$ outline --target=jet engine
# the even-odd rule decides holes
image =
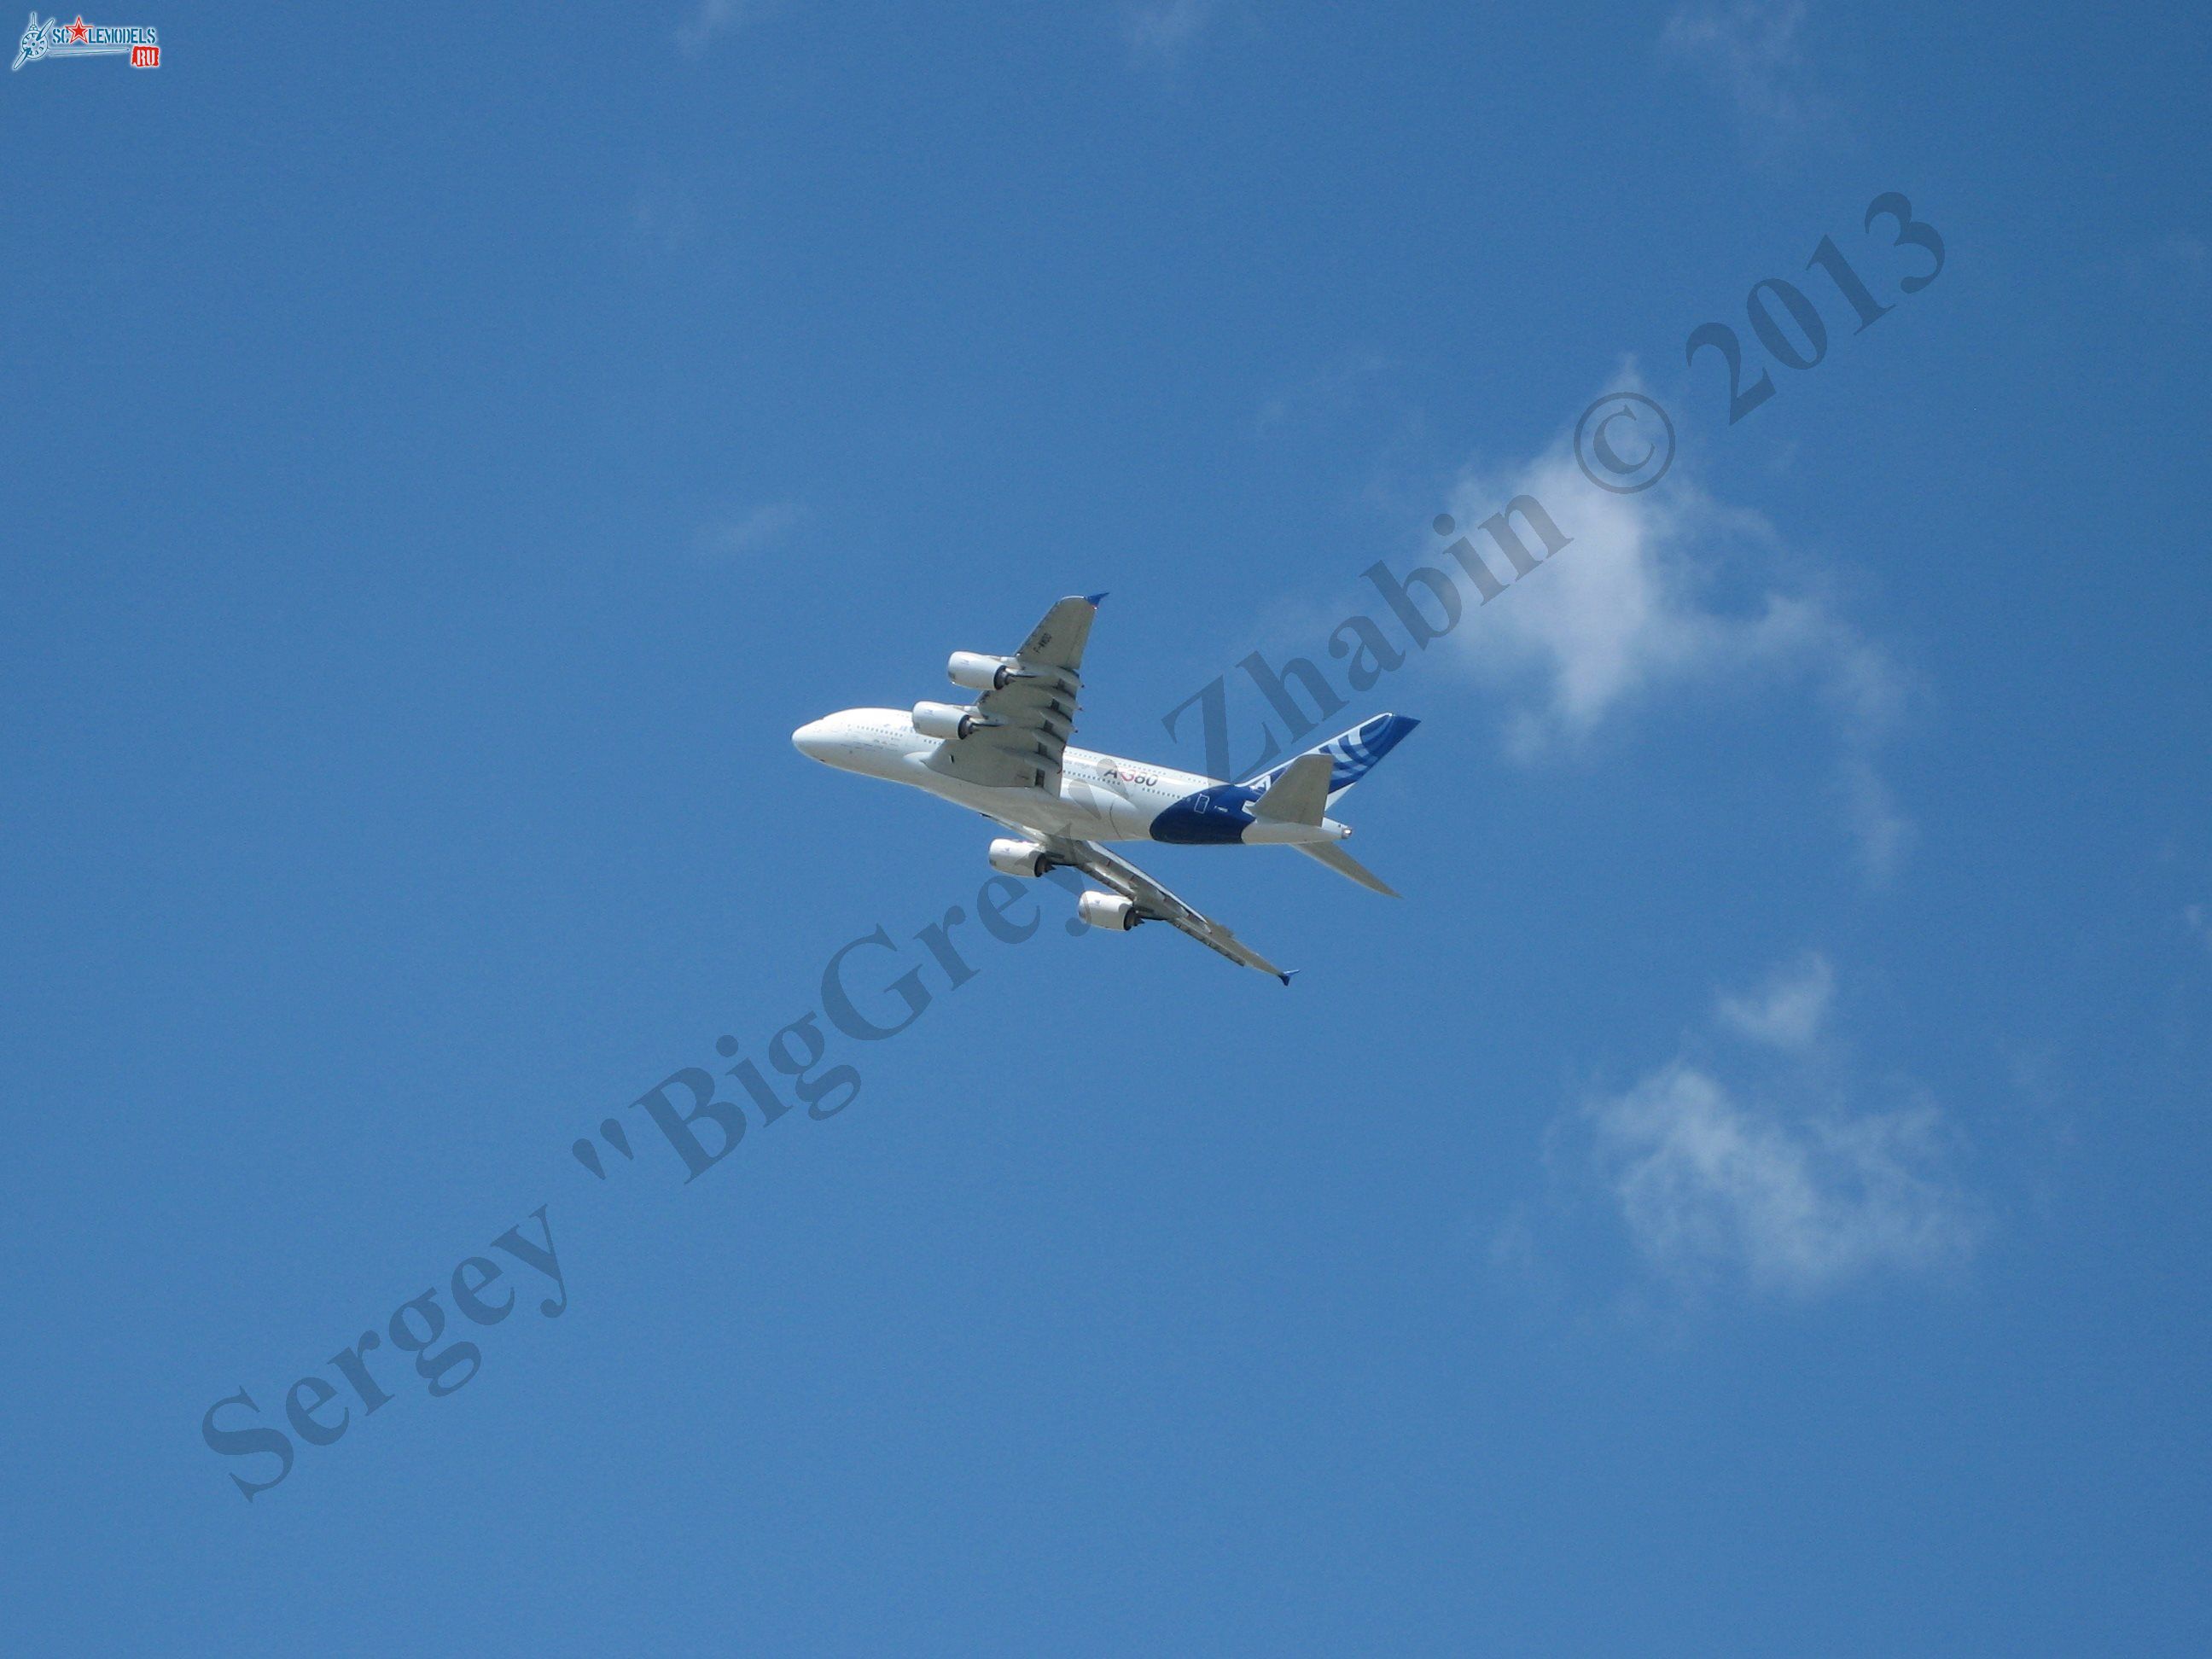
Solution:
[[[1087,890],[1079,898],[1078,909],[1079,917],[1091,926],[1111,931],[1126,932],[1134,927],[1141,919],[1137,914],[1133,902],[1127,897],[1096,890]]]
[[[988,860],[994,868],[1007,875],[1028,878],[1039,878],[1055,863],[1038,843],[1025,839],[994,839],[988,847]]]
[[[1004,722],[973,706],[963,707],[924,701],[914,706],[912,718],[915,731],[921,736],[942,739],[966,738],[979,728],[998,726]]]
[[[1008,682],[1012,666],[1011,659],[1002,657],[963,651],[952,653],[948,663],[948,677],[953,684],[963,688],[977,690],[1002,690]]]

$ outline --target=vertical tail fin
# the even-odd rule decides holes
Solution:
[[[1330,802],[1360,780],[1420,722],[1415,718],[1386,712],[1344,732],[1304,753],[1328,757],[1332,763],[1328,793]],[[1246,781],[1245,787],[1265,793],[1290,769],[1288,761]]]

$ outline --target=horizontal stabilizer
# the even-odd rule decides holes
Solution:
[[[1255,817],[1317,827],[1322,821],[1328,800],[1332,769],[1331,757],[1310,753],[1289,763],[1250,808]]]
[[[1363,866],[1337,843],[1295,843],[1297,850],[1320,861],[1364,887],[1388,896],[1399,897],[1398,893]]]

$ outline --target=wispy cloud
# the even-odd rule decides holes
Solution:
[[[716,38],[755,23],[778,9],[781,0],[702,0],[687,20],[678,27],[676,36],[679,47],[688,56],[699,57]]]
[[[730,559],[753,553],[775,542],[811,518],[811,509],[799,501],[784,501],[763,505],[744,514],[722,519],[702,527],[696,538],[696,546],[702,555],[717,559]]]
[[[2182,917],[2189,930],[2204,944],[2208,950],[2212,950],[2212,908],[2202,904],[2192,903],[2184,908]]]
[[[1677,9],[1662,35],[1662,51],[1668,59],[1692,70],[1729,98],[1747,135],[1763,144],[1793,137],[1828,125],[1835,116],[1832,104],[1814,88],[1808,66],[1804,40],[1810,7],[1802,0],[1736,0],[1723,5],[1702,0]]]
[[[1915,1084],[1861,1078],[1826,1036],[1834,980],[1826,959],[1814,955],[1778,972],[1753,993],[1719,996],[1720,1024],[1755,1042],[1769,1058],[1730,1069],[1686,1049],[1618,1094],[1601,1094],[1582,1103],[1568,1121],[1639,1258],[1668,1282],[1696,1291],[1739,1285],[1755,1292],[1808,1299],[1875,1276],[1935,1276],[1956,1269],[1972,1257],[1986,1231],[1980,1208],[1951,1172],[1955,1138],[1942,1112]],[[1513,1243],[1528,1249],[1526,1221],[1514,1222]]]
[[[1510,499],[1527,494],[1542,503],[1572,541],[1485,610],[1480,624],[1454,635],[1468,670],[1506,695],[1508,748],[1524,761],[1581,745],[1606,725],[1667,690],[1796,682],[1808,688],[1838,747],[1834,783],[1846,826],[1869,879],[1887,880],[1911,843],[1912,830],[1881,775],[1877,761],[1905,706],[1906,679],[1896,665],[1806,582],[1761,579],[1787,565],[1779,536],[1760,514],[1728,506],[1698,487],[1683,460],[1652,490],[1628,496],[1597,488],[1582,473],[1565,436],[1516,472],[1468,471],[1450,490],[1450,513],[1462,527],[1478,523]],[[1614,389],[1640,389],[1632,372]]]
[[[1356,397],[1360,387],[1395,367],[1391,359],[1377,352],[1357,349],[1342,352],[1317,372],[1285,384],[1264,400],[1254,419],[1255,432],[1262,435],[1347,404]]]
[[[1783,1049],[1803,1049],[1818,1036],[1826,1019],[1834,989],[1834,973],[1826,957],[1814,951],[1776,970],[1755,992],[1744,994],[1722,994],[1716,1011],[1721,1024],[1740,1036]]]
[[[695,198],[688,188],[674,179],[657,175],[643,179],[631,204],[630,223],[634,233],[665,252],[674,253],[689,245],[696,234],[700,216]]]
[[[1856,734],[1850,738],[1854,752],[1847,754],[1839,763],[1836,786],[1843,800],[1846,824],[1858,850],[1859,865],[1869,881],[1877,886],[1887,882],[1899,867],[1917,836],[1917,825],[1897,805],[1893,792],[1866,750],[1872,747],[1872,737]]]
[[[1139,58],[1165,63],[1177,62],[1213,21],[1220,8],[1218,0],[1150,0],[1146,3],[1127,4],[1122,10],[1122,33]]]
[[[1805,1111],[1760,1095],[1739,1092],[1711,1073],[1678,1060],[1592,1109],[1598,1163],[1638,1251],[1662,1272],[1686,1280],[1737,1274],[1753,1290],[1808,1297],[1879,1272],[1917,1273],[1954,1267],[1972,1255],[1981,1231],[1942,1172],[1947,1139],[1941,1115],[1933,1106],[1906,1103],[1890,1109]]]

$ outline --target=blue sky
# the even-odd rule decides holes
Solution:
[[[711,2],[702,9],[389,18],[146,10],[163,63],[37,62],[7,77],[6,584],[0,617],[10,1142],[0,1195],[17,1382],[6,1425],[10,1644],[31,1651],[391,1650],[430,1639],[495,1650],[2046,1653],[2205,1648],[2212,957],[2203,405],[2211,288],[2202,15],[1790,4],[1345,9],[1218,3],[945,8]],[[1303,975],[1287,992],[1162,930],[1074,938],[1048,884],[1023,944],[980,933],[985,823],[799,759],[787,733],[830,708],[944,696],[947,652],[1010,649],[1054,598],[1103,589],[1079,740],[1195,767],[1197,726],[1161,718],[1221,675],[1241,760],[1268,713],[1237,664],[1312,658],[1358,717],[1396,708],[1423,725],[1345,804],[1393,903],[1283,851],[1136,848],[1148,869]],[[696,1182],[634,1102],[684,1066],[727,1067],[820,1007],[823,963],[880,926],[852,981],[884,1020],[909,969],[931,1001],[896,1038],[828,1045],[861,1081],[843,1110],[763,1121]],[[1465,526],[1531,493],[1572,540],[1370,690],[1350,692],[1330,633]],[[1568,443],[1585,405],[1624,389],[1662,404],[1680,438],[1668,476],[1633,496],[1586,483]],[[1801,288],[1828,336],[1810,368],[1765,355],[1745,298],[1765,277]],[[1729,325],[1775,393],[1735,424],[1705,322]],[[411,1369],[391,1322],[427,1291],[465,1357]],[[1864,331],[1813,254],[1826,236],[1887,312]],[[914,937],[956,904],[969,978],[955,988]],[[473,1258],[500,1270],[496,1323],[464,1319],[453,1279]],[[1943,240],[1933,263],[1868,204],[1895,191]],[[630,1134],[597,1180],[568,1152],[611,1117]],[[278,1458],[211,1448],[207,1423],[286,1436]],[[372,1329],[373,1416],[332,1358]]]

